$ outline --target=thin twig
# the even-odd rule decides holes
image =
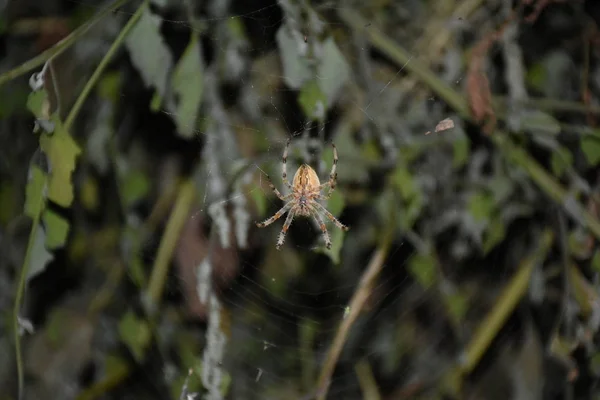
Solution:
[[[363,274],[356,290],[352,297],[343,320],[342,320],[332,344],[329,350],[317,384],[318,400],[325,400],[326,398],[331,378],[347,337],[352,327],[370,296],[374,284],[378,276],[381,271],[391,245],[391,234],[386,234],[380,247],[376,250]]]

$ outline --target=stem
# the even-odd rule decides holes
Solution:
[[[95,70],[75,102],[66,119],[64,125],[65,130],[69,132],[77,115],[91,91],[109,63],[120,47],[147,7],[149,0],[145,0],[138,8],[121,31]],[[123,2],[128,0],[119,0]]]
[[[33,247],[36,239],[40,221],[43,210],[44,197],[40,196],[38,200],[40,204],[36,207],[39,211],[34,217],[28,241],[28,244],[19,279],[17,291],[14,305],[13,320],[13,329],[15,344],[15,351],[17,368],[18,382],[18,398],[22,400],[24,389],[24,378],[23,363],[20,342],[20,329],[19,316],[25,291],[28,273],[31,261]]]
[[[196,191],[195,186],[192,180],[188,179],[181,185],[176,203],[171,214],[161,241],[151,275],[147,291],[151,311],[155,309],[160,300],[165,284],[171,258],[178,241],[180,233],[187,219]]]
[[[0,86],[42,65],[47,61],[61,54],[70,47],[92,27],[100,20],[124,5],[131,0],[116,0],[115,2],[101,11],[90,20],[79,27],[68,36],[57,43],[52,47],[31,59],[21,64],[17,67],[0,75]]]

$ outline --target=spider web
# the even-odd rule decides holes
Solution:
[[[355,141],[370,140],[380,145],[378,162],[383,170],[393,169],[399,158],[398,149],[424,140],[425,132],[433,131],[437,122],[449,116],[446,107],[433,96],[422,102],[425,108],[413,112],[430,114],[431,125],[423,124],[421,116],[404,120],[408,94],[399,83],[406,81],[405,66],[398,66],[376,53],[384,68],[378,72],[384,79],[370,78],[368,93],[362,102],[351,100],[356,113],[363,113],[364,123],[359,135],[348,135],[339,125],[344,121],[337,111],[328,112],[322,123],[310,123],[297,104],[298,91],[280,84],[269,99],[259,98],[255,107],[240,105],[235,94],[207,85],[204,90],[217,98],[210,117],[198,117],[208,124],[205,129],[194,129],[193,141],[199,143],[199,166],[193,174],[201,197],[187,224],[208,227],[203,237],[207,257],[186,261],[185,248],[175,255],[174,278],[167,289],[171,296],[179,294],[189,309],[208,324],[204,329],[209,332],[212,317],[221,316],[215,329],[224,333],[223,354],[213,367],[222,370],[216,386],[229,379],[228,399],[309,399],[319,394],[315,384],[340,323],[348,316],[350,301],[377,244],[371,237],[386,218],[383,211],[359,205],[361,201],[346,199],[354,186],[367,187],[382,178],[368,173],[366,156],[356,151]],[[329,384],[328,399],[362,398],[363,361],[368,361],[383,393],[413,384],[424,386],[441,376],[455,357],[440,332],[449,332],[447,312],[436,290],[424,288],[406,266],[418,254],[419,239],[395,239],[364,311],[353,324]],[[339,162],[334,215],[351,228],[344,237],[328,222],[329,234],[344,244],[337,249],[339,260],[323,250],[321,232],[309,219],[296,217],[280,253],[273,249],[285,217],[259,231],[253,224],[269,217],[283,205],[266,184],[267,173],[284,196],[288,192],[281,182],[281,159],[285,142],[292,137],[287,169],[290,178],[302,162],[314,166],[322,181],[327,179],[331,163],[331,140],[338,146]],[[251,40],[236,54],[252,61],[279,50],[275,32],[292,19],[283,11],[286,1],[263,6],[247,5],[248,11],[234,12],[240,5],[232,2],[214,17],[203,16],[199,21],[209,24],[225,24],[234,18],[262,32],[259,40]],[[246,92],[248,102],[258,95],[253,86],[262,81],[286,81],[285,72],[274,72],[246,64],[247,73],[237,72],[231,82]],[[172,19],[168,11],[161,10],[153,14],[161,18],[161,33],[199,30],[186,19]],[[358,36],[355,43],[341,43],[348,65],[364,65],[367,42]],[[212,35],[208,29],[202,33],[212,45],[213,60],[231,50],[220,35]],[[243,135],[263,144],[261,154],[244,154],[244,144],[237,141]],[[150,385],[157,375],[169,382],[167,371],[151,366],[143,368]],[[348,7],[326,2],[315,6],[322,15],[334,14]],[[443,161],[426,165],[423,174],[431,178],[434,170],[450,162],[445,154],[432,150]],[[163,105],[155,113],[172,124],[179,112]],[[418,357],[392,343],[398,340],[420,346]],[[123,90],[118,104],[143,102]],[[321,19],[324,31],[342,29],[343,24]],[[212,308],[210,293],[215,293],[219,304]],[[317,40],[307,31],[302,31],[307,42]],[[159,236],[147,247],[157,250]],[[165,132],[151,134],[150,141]],[[334,79],[316,75],[317,80]],[[366,79],[350,75],[349,80]],[[225,265],[224,259],[239,266]],[[397,352],[396,357],[389,357],[389,351]],[[460,85],[461,77],[451,79]],[[449,143],[455,137],[448,133]]]

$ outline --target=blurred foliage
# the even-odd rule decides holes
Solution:
[[[6,389],[0,399],[111,399],[116,398],[183,399],[196,394],[209,399],[442,399],[592,399],[600,379],[600,290],[600,39],[597,1],[518,0],[513,2],[476,0],[347,2],[303,1],[116,1],[111,4],[54,0],[37,4],[15,1],[0,5],[0,283],[0,386]],[[290,182],[301,163],[311,164],[324,184],[334,163],[330,143],[336,143],[339,155],[336,190],[323,206],[351,229],[344,233],[323,216],[333,243],[326,249],[318,223],[295,217],[280,252],[274,247],[287,214],[263,230],[253,224],[276,213],[283,206],[267,185],[267,173],[285,196],[281,164],[285,143],[291,138],[286,174]]]

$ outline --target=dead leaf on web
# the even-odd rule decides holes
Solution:
[[[437,123],[435,128],[434,131],[436,133],[445,131],[454,128],[454,122],[451,118],[447,118]],[[428,135],[432,132],[431,131],[427,131],[424,135]]]

